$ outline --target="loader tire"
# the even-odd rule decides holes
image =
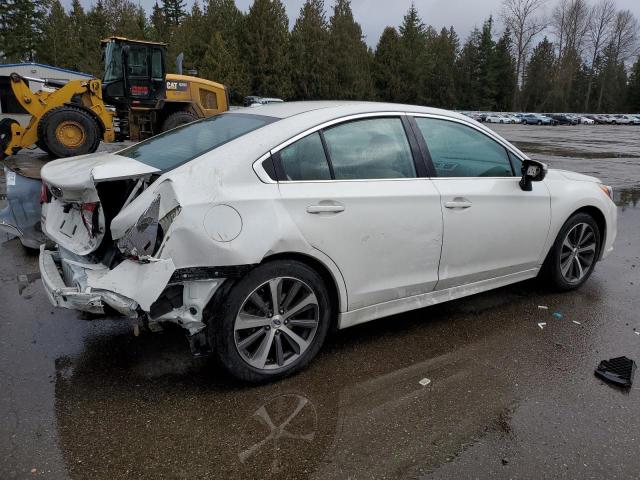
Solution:
[[[190,123],[198,119],[196,115],[188,111],[178,111],[168,116],[164,121],[161,128],[161,131],[164,132],[185,124]]]
[[[39,143],[52,158],[60,158],[81,155],[95,152],[100,142],[100,129],[96,121],[90,114],[79,108],[71,106],[62,106],[53,109],[44,114],[39,123],[38,128]]]
[[[7,156],[4,151],[8,146],[11,141],[12,133],[11,126],[15,123],[19,123],[15,120],[10,118],[5,118],[0,121],[0,160],[4,159]]]

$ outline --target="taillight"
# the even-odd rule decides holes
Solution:
[[[51,193],[48,188],[44,182],[41,183],[40,198],[40,204],[50,203],[51,199]]]

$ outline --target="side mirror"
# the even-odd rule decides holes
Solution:
[[[523,191],[532,191],[532,182],[542,181],[545,177],[547,172],[547,167],[544,163],[533,160],[522,160],[522,177],[519,183],[520,186]]]

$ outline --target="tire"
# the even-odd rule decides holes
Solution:
[[[219,361],[232,376],[249,383],[262,383],[283,378],[303,369],[316,355],[324,342],[332,319],[333,311],[327,287],[319,274],[304,263],[291,260],[279,260],[263,264],[252,270],[234,285],[207,320],[209,340]],[[273,315],[272,285],[276,284],[281,308],[277,314]],[[287,318],[287,311],[292,312],[304,299],[310,299],[313,303]],[[241,321],[238,316],[242,313],[251,317],[250,321]],[[307,340],[304,345],[293,340],[292,332],[300,340]],[[260,359],[260,351],[267,353]],[[287,295],[292,295],[290,302]]]
[[[537,123],[537,125],[541,126],[542,125],[542,121],[539,120]]]
[[[561,291],[569,291],[579,288],[591,276],[599,255],[601,244],[601,232],[595,220],[591,215],[584,213],[577,213],[568,219],[561,229],[543,265],[541,276],[546,279],[553,289]],[[583,254],[574,259],[571,253],[567,254],[572,251],[565,241],[574,246],[580,238],[581,228],[587,228],[580,244],[582,249],[589,247]],[[567,260],[570,264],[569,269],[564,268]],[[571,278],[575,272],[577,278]],[[588,236],[590,231],[593,236]]]
[[[71,106],[61,106],[53,109],[45,113],[38,124],[38,146],[47,152],[51,157],[56,158],[76,156],[95,152],[100,142],[100,129],[95,119],[88,113],[82,109]],[[65,128],[69,132],[69,136],[65,136]]]
[[[17,124],[18,122],[11,118],[5,118],[0,121],[0,160],[4,159],[6,155],[5,155],[4,151],[8,146],[11,141],[12,133],[11,129],[13,124]]]
[[[615,120],[611,122],[613,126],[614,125],[617,125],[617,123]]]
[[[196,115],[188,111],[178,111],[168,116],[164,121],[161,127],[161,132],[164,132],[185,124],[190,123],[198,119]]]

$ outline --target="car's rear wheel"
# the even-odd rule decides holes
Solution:
[[[600,249],[601,235],[599,227],[591,215],[584,213],[577,213],[566,222],[560,231],[545,261],[543,271],[554,288],[565,291],[575,289],[581,286],[591,275],[595,266]]]
[[[319,351],[328,332],[332,311],[329,293],[321,276],[305,264],[297,261],[282,260],[270,262],[257,267],[232,287],[216,316],[208,321],[209,338],[222,365],[234,376],[242,380],[256,383],[280,379],[304,368]]]
[[[539,120],[537,123],[537,125],[540,125],[538,126],[542,125],[542,121]]]

